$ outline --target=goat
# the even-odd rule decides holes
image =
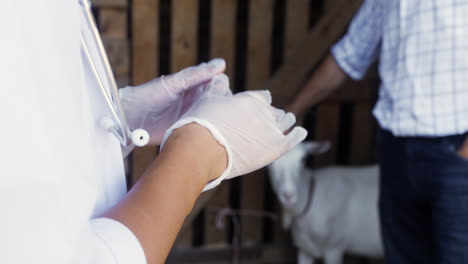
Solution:
[[[333,166],[320,169],[310,170],[305,168],[304,159],[309,154],[317,155],[326,151],[331,147],[329,142],[307,142],[299,145],[267,167],[273,188],[283,207],[283,227],[291,230],[294,244],[298,249],[298,264],[313,264],[315,258],[323,258],[326,264],[341,264],[345,251],[357,255],[376,258],[383,256],[383,252],[377,208],[379,176],[379,169],[377,165],[363,167],[343,166]]]

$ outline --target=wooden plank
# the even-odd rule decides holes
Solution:
[[[228,248],[203,248],[199,249],[187,248],[175,248],[170,253],[166,262],[167,264],[190,263],[194,264],[215,263],[219,263],[228,264],[232,263],[232,249]],[[296,262],[297,249],[290,247],[278,246],[266,246],[244,247],[240,249],[241,263],[245,263],[250,262],[254,263],[277,264],[292,264]],[[363,263],[370,264],[384,264],[383,260],[371,259],[345,254],[343,263],[350,264],[359,264]],[[318,260],[318,263],[323,263],[323,260]]]
[[[349,22],[360,5],[363,0],[337,0],[338,4],[320,20],[313,30],[309,32],[304,40],[295,47],[288,60],[278,71],[272,79],[268,81],[264,87],[272,92],[274,105],[279,106],[283,106],[290,101],[297,91],[309,72],[327,53],[330,47],[342,34],[345,30]]]
[[[286,62],[287,59],[296,46],[304,39],[307,34],[308,28],[308,22],[309,8],[310,0],[296,0],[292,1],[286,1],[286,11],[285,26],[284,57]]]
[[[105,8],[101,8],[100,10],[98,23],[100,28],[100,32],[102,37],[104,46],[108,55],[118,86],[121,87],[128,86],[130,61],[129,60],[130,53],[129,52],[129,44],[127,38],[127,34],[128,30],[127,25],[127,9]]]
[[[384,264],[384,260],[383,260],[371,259],[373,260],[369,260],[368,264]]]
[[[129,81],[130,67],[130,62],[129,45],[128,40],[109,37],[103,35],[103,43],[109,58],[110,63],[117,83],[118,87],[123,87],[127,86]]]
[[[204,241],[207,246],[225,246],[228,241],[228,225],[231,219],[225,219],[226,224],[224,229],[218,229],[216,226],[216,218],[218,213],[217,211],[209,210],[211,208],[229,208],[230,181],[225,181],[221,186],[217,187],[218,191],[214,194],[211,200],[206,204],[204,229],[205,231]]]
[[[384,261],[381,259],[373,259],[365,257],[348,254],[345,254],[343,263],[348,264],[384,264]]]
[[[138,85],[148,81],[156,77],[159,73],[159,69],[158,65],[159,59],[158,53],[159,47],[159,41],[158,37],[159,33],[159,0],[133,0],[132,11],[132,31],[133,39],[132,45],[133,49],[132,54],[133,65],[132,74],[133,84]],[[152,161],[156,154],[156,148],[152,147],[145,147],[135,149],[132,154],[132,181],[133,183],[142,175],[144,171]]]
[[[159,73],[159,53],[158,55],[159,47],[159,0],[133,0],[133,4],[132,8],[133,12],[132,30],[133,40],[133,81],[134,85],[138,85],[148,81],[156,77]]]
[[[200,263],[198,264],[207,263],[232,263],[232,248],[225,248],[221,249],[215,248],[187,249],[174,248],[170,253],[166,262],[167,264],[176,263]],[[255,246],[253,247],[244,247],[240,248],[241,263],[247,263],[247,261],[253,263],[283,264],[294,263],[296,252],[295,248],[289,247],[267,246]]]
[[[273,1],[269,0],[256,0],[254,1],[249,1],[248,30],[247,59],[247,81],[246,79],[247,90],[251,90],[262,89],[264,84],[268,79],[270,75],[271,53],[271,47],[273,24]],[[241,183],[241,208],[251,210],[263,210],[264,198],[265,194],[264,189],[266,177],[264,170],[260,170],[243,177]],[[263,222],[264,219],[251,217],[241,217],[241,240],[244,245],[248,245],[260,243],[262,238]]]
[[[125,8],[128,6],[127,1],[128,0],[91,0],[93,8],[94,7],[104,7],[121,8]]]
[[[184,223],[181,228],[180,232],[182,233],[189,229],[191,225],[200,212],[205,208],[207,203],[213,198],[220,189],[216,188],[211,190],[201,193],[188,217],[186,218]]]
[[[150,146],[146,146],[148,147],[143,147],[135,148],[131,154],[131,164],[132,171],[131,169],[130,185],[133,186],[139,179],[144,173],[151,163],[156,157],[158,152],[156,147]]]
[[[171,38],[171,72],[176,72],[182,69],[193,65],[197,63],[197,40],[198,18],[198,9],[199,1],[172,0],[172,10],[171,23],[172,27]]]
[[[211,2],[211,31],[210,48],[211,46],[210,57],[213,58],[219,57],[225,59],[226,63],[226,74],[230,77],[231,88],[234,83],[235,46],[236,26],[237,1],[229,0],[216,0]]]
[[[324,13],[328,12],[333,9],[338,7],[339,9],[339,4],[340,4],[338,0],[324,0],[323,3],[323,11]]]
[[[269,247],[271,248],[266,248],[262,253],[261,259],[261,263],[270,264],[276,264],[295,263],[296,257],[296,249],[295,249],[291,247]]]
[[[127,39],[127,9],[107,8],[100,8],[99,19],[100,31],[102,35],[108,37],[108,38]]]
[[[247,62],[247,90],[254,90],[263,89],[264,84],[270,77],[271,51],[271,47],[273,24],[273,1],[269,0],[257,0],[253,1],[249,1],[249,18],[248,39]]]
[[[174,244],[176,248],[177,247],[191,247],[193,240],[193,229],[194,221],[199,214],[206,206],[206,205],[219,190],[220,189],[213,189],[202,193],[198,198],[193,208],[190,213],[185,220],[180,230],[177,238]]]
[[[275,244],[288,244],[292,243],[291,238],[289,231],[290,230],[285,230],[283,227],[282,217],[283,209],[280,202],[276,199],[274,202],[274,211],[278,216],[278,221],[274,222],[274,227],[273,232],[274,232],[273,236],[273,240]]]
[[[264,187],[266,180],[265,170],[259,170],[243,177],[241,183],[242,188],[241,205],[241,209],[254,210],[263,210],[264,198],[265,192]],[[247,216],[241,216],[241,242],[245,245],[253,245],[261,242],[263,227],[263,218]]]
[[[197,40],[198,18],[198,9],[199,1],[172,0],[171,17],[171,25],[172,29],[171,34],[171,52],[170,57],[171,73],[176,72],[193,65],[197,64]],[[193,238],[193,226],[192,222],[196,215],[192,212],[193,219],[189,216],[183,229],[180,233],[175,245],[179,247],[188,247],[192,246]],[[204,199],[201,196],[200,199]]]
[[[121,87],[128,85],[130,69],[130,58],[129,44],[127,38],[127,34],[128,30],[127,25],[127,9],[105,8],[100,9],[98,25],[100,26],[100,32],[102,36],[104,46],[108,55],[118,86]]]
[[[190,225],[185,228],[184,232],[179,232],[177,237],[174,243],[174,248],[191,248],[193,245],[193,237],[194,235],[192,226]]]
[[[327,152],[322,154],[315,157],[315,166],[320,167],[330,165],[336,163],[337,159],[337,151],[339,123],[340,117],[340,111],[339,104],[321,104],[317,106],[316,117],[315,140],[329,140],[332,145],[331,149]]]
[[[371,113],[372,108],[370,103],[359,103],[354,106],[352,117],[352,131],[350,155],[350,164],[361,165],[370,164],[372,157],[372,151],[374,130]]]

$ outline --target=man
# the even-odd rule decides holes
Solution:
[[[287,108],[295,114],[300,114],[330,94],[342,84],[348,75],[354,79],[362,79],[370,64],[380,59],[379,72],[382,81],[377,104],[373,112],[381,127],[380,139],[381,159],[380,215],[387,263],[468,263],[468,145],[466,141],[468,124],[468,1],[424,0],[366,0],[352,22],[346,35],[332,47],[330,54]]]

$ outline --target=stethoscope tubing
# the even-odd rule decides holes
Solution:
[[[88,26],[91,31],[93,39],[97,47],[100,59],[103,63],[108,83],[111,89],[107,90],[94,62],[94,61],[82,32],[80,39],[83,51],[89,62],[92,71],[97,81],[101,91],[104,96],[106,104],[112,117],[110,121],[108,117],[101,120],[101,124],[102,128],[113,133],[123,146],[127,146],[133,143],[138,146],[145,146],[149,140],[149,135],[144,129],[137,129],[133,132],[129,129],[127,121],[125,117],[123,109],[118,92],[118,88],[101,38],[98,31],[97,26],[92,14],[90,4],[88,0],[81,0],[80,3],[83,7],[88,25]]]

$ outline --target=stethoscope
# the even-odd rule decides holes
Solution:
[[[100,60],[104,66],[105,76],[109,87],[107,89],[98,71],[97,67],[84,36],[83,32],[81,32],[81,48],[89,63],[90,67],[104,97],[106,105],[110,113],[110,117],[102,117],[99,123],[101,128],[114,134],[115,136],[123,146],[127,146],[132,143],[137,146],[143,146],[148,144],[150,137],[147,131],[143,129],[136,129],[130,132],[123,110],[118,91],[118,88],[107,56],[94,19],[91,10],[91,6],[89,0],[78,0],[83,9],[87,24],[91,32],[91,40],[95,43],[98,50]]]

